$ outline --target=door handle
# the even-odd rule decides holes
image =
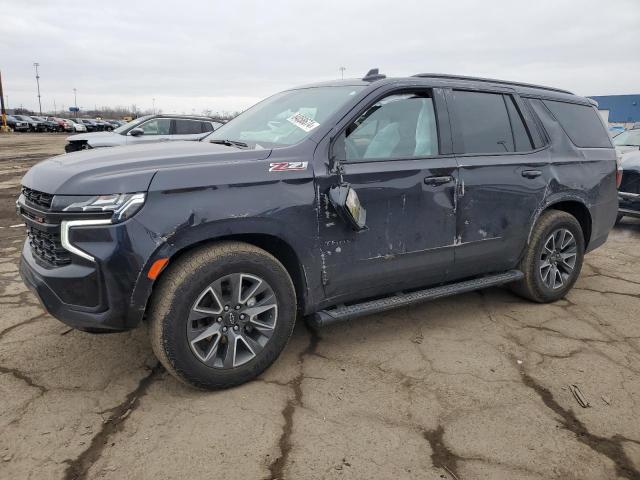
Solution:
[[[428,185],[436,186],[448,183],[453,182],[453,177],[449,175],[447,176],[435,176],[425,177],[424,179],[424,183]]]
[[[533,179],[538,177],[542,175],[542,172],[539,170],[525,170],[521,172],[522,176],[529,179]]]

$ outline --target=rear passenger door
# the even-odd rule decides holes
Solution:
[[[193,119],[175,119],[173,122],[173,132],[171,138],[173,140],[182,140],[193,141],[198,140],[207,134],[213,131],[212,123]]]
[[[455,265],[451,279],[458,279],[480,274],[510,269],[516,266],[523,251],[536,211],[543,201],[547,184],[550,157],[543,138],[526,106],[514,92],[507,90],[464,90],[452,89],[447,92],[447,101],[452,119],[452,128],[454,148],[459,167],[459,181],[457,203]]]

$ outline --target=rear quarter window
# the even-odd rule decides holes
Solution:
[[[588,106],[556,101],[544,100],[544,103],[554,116],[574,144],[579,147],[586,148],[611,148],[612,146],[609,136],[596,109]]]

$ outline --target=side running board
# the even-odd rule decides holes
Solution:
[[[340,305],[317,312],[307,320],[314,327],[319,328],[343,321],[393,309],[453,295],[504,284],[522,279],[524,275],[520,270],[512,270],[502,273],[426,289],[407,293],[400,293],[379,299],[351,305]]]

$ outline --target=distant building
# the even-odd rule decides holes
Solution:
[[[597,96],[590,97],[599,103],[599,110],[608,112],[608,121],[611,123],[629,123],[640,122],[640,94],[634,94],[630,95],[619,95]]]

